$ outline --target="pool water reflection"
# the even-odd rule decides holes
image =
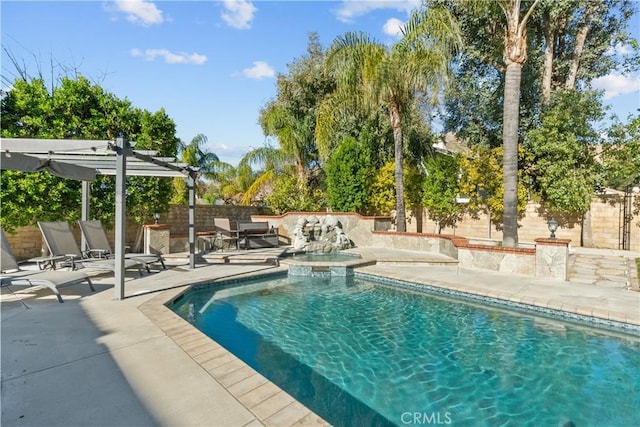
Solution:
[[[402,290],[358,277],[318,277],[278,276],[224,287],[193,289],[171,308],[192,321],[194,325],[333,425],[404,425],[417,419],[448,422],[452,425],[561,425],[570,421],[578,425],[640,425],[640,344],[637,338],[456,300]]]

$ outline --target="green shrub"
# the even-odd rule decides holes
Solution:
[[[369,149],[363,144],[358,142],[352,137],[345,137],[337,148],[331,155],[326,163],[325,168],[327,183],[327,201],[332,210],[342,212],[357,212],[362,213],[367,204],[371,183],[374,174]]]

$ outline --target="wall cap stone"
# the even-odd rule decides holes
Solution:
[[[259,214],[251,215],[252,218],[256,218],[269,217],[278,218],[282,219],[288,216],[299,216],[303,215],[310,216],[308,215],[323,216],[331,215],[334,216],[352,216],[357,218],[370,219],[390,219],[393,217],[387,216],[365,216],[358,213],[352,212],[289,212],[279,215],[273,215]]]
[[[535,255],[536,251],[535,248],[526,248],[508,247],[488,245],[473,244],[469,244],[464,248],[476,251],[480,251],[500,253],[509,253],[525,255]]]
[[[196,237],[209,237],[214,236],[218,233],[215,231],[200,231],[202,232],[197,232],[195,233]],[[170,237],[173,238],[188,238],[190,234],[186,233],[171,233]]]
[[[168,230],[170,229],[170,225],[168,224],[147,224],[143,225],[144,228],[150,230]]]
[[[536,244],[554,246],[569,246],[569,245],[571,241],[570,239],[558,239],[542,238],[538,238],[534,240]]]

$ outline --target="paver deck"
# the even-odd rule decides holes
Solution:
[[[187,284],[241,276],[256,272],[281,271],[286,268],[256,260],[243,264],[216,259],[191,271],[183,264],[142,278],[127,278],[126,298],[120,302],[114,298],[113,277],[101,276],[94,281],[98,292],[92,293],[86,286],[77,285],[61,288],[65,303],[60,305],[48,289],[29,288],[14,294],[2,289],[2,424],[15,426],[56,425],[107,425],[116,426],[141,425],[222,426],[279,425],[322,425],[327,423],[169,310],[164,304],[184,290]],[[463,270],[454,265],[429,265],[422,253],[413,254],[415,265],[404,261],[401,267],[392,261],[406,260],[409,255],[380,248],[362,248],[368,255],[379,256],[389,262],[358,269],[369,274],[428,284],[506,300],[548,307],[640,325],[640,293],[585,283],[542,281],[522,276]],[[28,309],[19,302],[21,298]]]
[[[640,257],[640,253],[627,251],[616,251],[612,250],[604,251],[596,251],[585,248],[575,248],[569,259],[569,281],[595,284],[596,285],[616,288],[640,290],[635,262],[635,258]]]

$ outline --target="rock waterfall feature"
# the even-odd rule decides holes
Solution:
[[[318,216],[314,215],[301,218],[297,221],[293,234],[293,245],[294,249],[317,253],[329,253],[350,248],[353,246],[350,240],[343,230],[339,221],[331,215]]]

